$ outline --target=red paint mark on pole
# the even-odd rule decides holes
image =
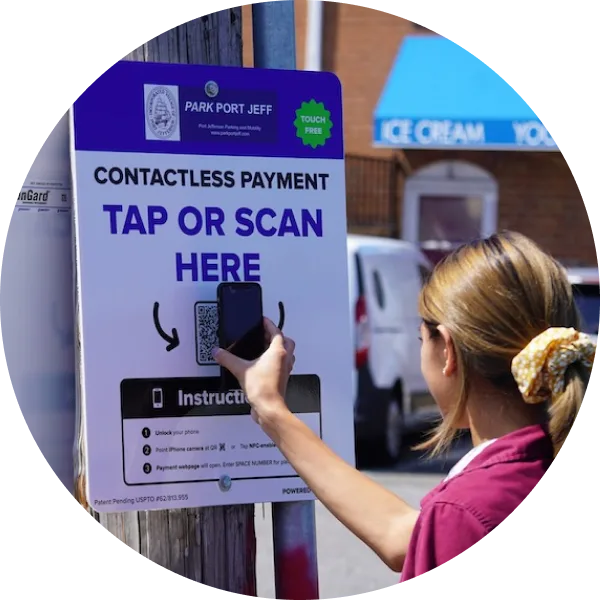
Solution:
[[[277,503],[273,504],[273,527],[275,582],[276,597],[281,600],[319,600],[316,540],[314,501],[299,501],[301,502]]]
[[[311,576],[311,560],[308,553],[303,546],[280,554],[278,567],[276,570],[276,581],[277,597],[281,599],[290,600],[316,600],[319,596],[318,587],[318,583],[315,578]]]

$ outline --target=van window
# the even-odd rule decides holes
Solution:
[[[421,280],[421,284],[423,287],[431,275],[431,271],[426,267],[422,265],[419,265],[419,269]]]
[[[581,284],[573,286],[574,297],[584,321],[583,326],[584,332],[589,334],[596,335],[598,334],[600,312],[600,290],[598,285]]]
[[[384,309],[385,305],[385,297],[380,274],[377,270],[373,270],[373,278],[374,290],[377,302],[380,309]]]

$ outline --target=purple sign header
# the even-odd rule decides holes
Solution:
[[[342,159],[344,155],[341,87],[336,75],[325,73],[122,61],[114,65],[89,87],[74,104],[74,141],[76,150],[204,155]]]

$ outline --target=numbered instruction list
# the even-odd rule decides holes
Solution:
[[[250,415],[250,408],[242,390],[220,390],[221,380],[217,377],[198,378],[135,380],[124,380],[121,386],[123,455],[124,459],[123,474],[126,485],[168,484],[188,482],[217,481],[226,476],[232,480],[283,477],[296,477],[295,472],[277,448],[255,424]],[[320,399],[319,378],[315,375],[291,376],[286,397],[287,406],[317,435],[321,436]]]

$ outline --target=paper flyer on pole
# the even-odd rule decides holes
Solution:
[[[73,493],[73,448],[75,428],[75,379],[72,238],[72,207],[69,153],[69,115],[63,115],[40,150],[18,194],[8,232],[2,267],[1,305],[2,311],[2,335],[11,382],[26,423],[45,460],[68,490]]]

